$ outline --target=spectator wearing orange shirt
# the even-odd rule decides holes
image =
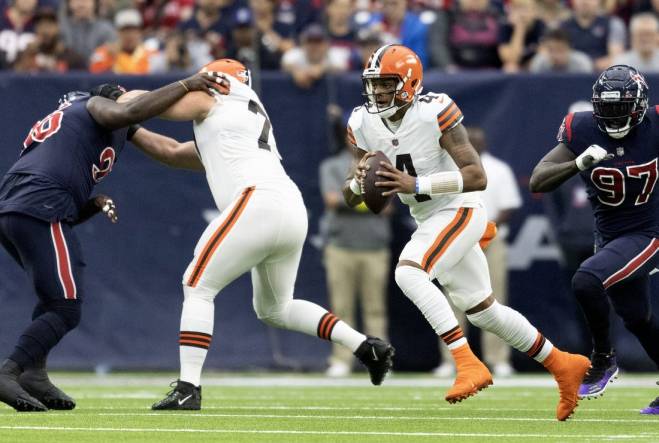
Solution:
[[[140,13],[133,9],[125,9],[117,13],[115,17],[115,23],[118,33],[118,38],[116,42],[106,44],[97,48],[91,56],[89,72],[96,73],[112,72],[123,74],[145,74],[153,71],[152,60],[158,53],[145,47],[141,28],[143,23]]]

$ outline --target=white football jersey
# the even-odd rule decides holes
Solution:
[[[442,132],[460,123],[463,117],[457,105],[445,94],[429,93],[417,98],[405,114],[397,130],[393,133],[378,115],[369,113],[364,106],[354,109],[348,123],[348,133],[355,145],[365,151],[383,151],[395,167],[413,176],[427,176],[435,173],[459,170],[451,157],[439,144]],[[477,207],[481,205],[480,192],[475,192],[432,196],[408,194],[398,194],[401,201],[410,207],[411,214],[418,223],[443,209],[465,207]]]
[[[193,125],[196,145],[202,162],[205,168],[208,182],[218,209],[223,210],[247,187],[254,186],[258,189],[273,189],[277,190],[297,188],[283,168],[269,118],[257,94],[248,86],[228,75],[231,85],[230,93],[226,95],[215,94],[215,104],[205,119],[201,121],[195,121]]]

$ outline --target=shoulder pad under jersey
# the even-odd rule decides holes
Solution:
[[[348,121],[348,125],[353,131],[357,131],[361,128],[363,120],[363,113],[366,112],[363,106],[359,106],[354,108],[350,116]]]
[[[417,100],[417,105],[419,109],[419,117],[424,121],[432,121],[436,120],[438,115],[452,104],[453,100],[446,94],[442,93],[434,93],[430,92],[421,96]]]

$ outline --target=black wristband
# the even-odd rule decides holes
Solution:
[[[134,135],[142,126],[139,124],[133,124],[128,127],[127,135],[126,137],[128,141],[130,141]]]

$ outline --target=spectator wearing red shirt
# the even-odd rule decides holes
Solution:
[[[145,29],[155,31],[164,30],[168,31],[177,27],[180,22],[184,22],[190,19],[194,10],[194,0],[136,0],[136,6],[142,15]]]
[[[14,62],[19,52],[23,51],[34,38],[34,28],[33,19],[37,5],[37,0],[12,0],[0,18],[0,51],[4,53],[4,58],[9,65]]]

